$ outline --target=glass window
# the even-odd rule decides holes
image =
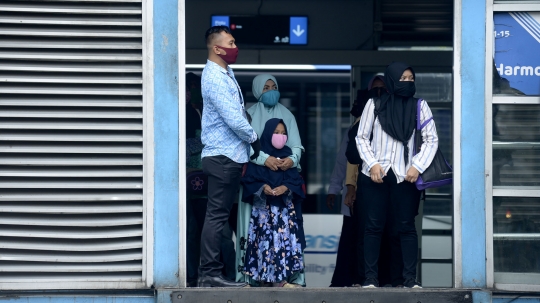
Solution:
[[[494,47],[493,94],[512,95],[519,95],[536,96],[540,95],[540,55],[540,33],[538,30],[540,27],[540,12],[494,12]]]
[[[540,284],[540,235],[540,198],[506,197],[494,197],[493,202],[494,261],[495,283],[516,284]]]
[[[326,205],[326,197],[331,175],[333,170],[336,158],[344,132],[350,127],[351,116],[349,112],[350,110],[350,87],[348,76],[345,83],[314,83],[306,85],[307,93],[307,122],[303,127],[307,136],[306,143],[303,143],[306,151],[302,158],[302,162],[306,164],[307,180],[306,184],[308,196],[304,204],[306,207],[306,212],[328,213],[328,209]]]
[[[540,284],[540,208],[540,197],[530,197],[540,185],[540,106],[538,96],[540,96],[540,43],[540,12],[494,12],[493,95],[497,97],[492,108],[492,138],[493,142],[492,163],[493,167],[492,184],[496,195],[493,199],[493,230],[494,282],[500,284]],[[498,3],[529,3],[533,1],[494,1]]]
[[[417,97],[421,97],[426,100],[430,103],[435,102],[452,102],[452,73],[417,73],[415,80],[417,90],[416,95]]]
[[[540,105],[512,104],[498,104],[493,106],[493,186],[540,186]]]

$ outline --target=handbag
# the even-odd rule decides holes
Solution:
[[[360,156],[357,148],[356,137],[360,123],[359,122],[354,125],[351,128],[348,132],[348,142],[346,151],[346,155],[347,161],[351,164],[360,165],[362,164],[362,160]]]
[[[419,176],[415,183],[418,190],[424,190],[430,188],[434,188],[450,184],[452,184],[453,178],[453,170],[444,157],[439,147],[429,167],[421,174]],[[428,119],[423,123],[420,121],[421,105],[422,98],[417,101],[417,118],[414,147],[416,155],[419,152],[422,144],[422,139],[421,130],[433,119],[432,117]]]
[[[348,142],[346,150],[346,158],[350,164],[361,165],[364,163],[360,156],[358,150],[357,145],[356,138],[360,123],[359,119],[351,128],[348,132]],[[374,105],[374,116],[372,130],[374,127],[376,118],[377,118],[381,103],[380,97],[378,97],[373,99]],[[370,143],[373,139],[373,131],[370,136]]]

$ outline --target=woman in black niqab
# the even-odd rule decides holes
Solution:
[[[432,113],[426,101],[414,98],[415,93],[414,70],[405,63],[394,62],[387,67],[385,75],[386,92],[380,98],[379,105],[375,99],[363,112],[357,137],[357,146],[363,161],[362,173],[360,179],[365,210],[366,222],[364,236],[365,280],[362,287],[370,288],[379,287],[377,263],[380,251],[381,238],[387,221],[392,227],[392,242],[391,252],[393,260],[403,259],[402,270],[393,270],[392,279],[399,278],[402,286],[409,288],[421,288],[421,284],[416,279],[416,272],[418,245],[418,238],[415,225],[415,218],[418,213],[420,193],[415,184],[419,174],[428,168],[438,148],[438,138]],[[423,126],[420,132],[422,143],[417,154],[413,156],[414,135],[417,124],[417,114],[419,124]],[[367,139],[373,134],[373,140]]]
[[[408,142],[413,134],[416,123],[416,113],[417,99],[413,98],[416,91],[414,79],[415,75],[414,70],[406,64],[401,62],[394,62],[387,67],[384,80],[387,91],[381,95],[381,102],[379,110],[375,114],[377,115],[382,128],[386,133],[403,144],[405,148],[404,157],[406,163],[409,155]],[[410,70],[412,75],[412,79],[401,79],[405,70]]]

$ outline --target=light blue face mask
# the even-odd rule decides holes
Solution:
[[[261,102],[266,106],[271,107],[273,107],[278,103],[280,98],[280,94],[278,90],[270,90],[261,95],[261,96],[259,100]]]

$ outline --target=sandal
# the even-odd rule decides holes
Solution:
[[[289,283],[285,281],[284,281],[277,283],[273,283],[273,287],[291,288],[298,288],[302,287],[301,285],[297,284]]]

